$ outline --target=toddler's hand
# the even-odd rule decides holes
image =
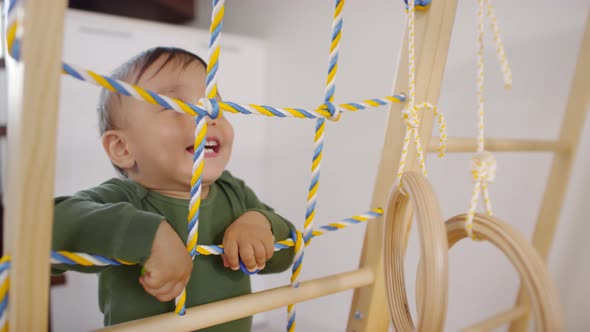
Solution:
[[[235,270],[239,270],[239,260],[240,258],[249,271],[262,270],[265,266],[266,261],[272,257],[274,252],[274,236],[273,236],[270,223],[264,215],[255,211],[250,211],[245,213],[235,220],[226,230],[223,241],[224,253],[222,257],[225,266]]]
[[[177,234],[167,222],[163,221],[158,228],[152,245],[151,254],[144,266],[145,271],[140,278],[139,281],[144,288],[146,292],[156,297],[159,301],[166,302],[172,300],[181,293],[184,288],[189,281],[193,266],[192,260],[186,249],[185,245]]]

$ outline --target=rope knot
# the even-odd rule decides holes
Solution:
[[[219,102],[214,98],[200,98],[199,103],[206,111],[211,119],[217,119],[221,114],[221,110],[219,106]]]
[[[417,128],[419,124],[419,121],[417,115],[417,107],[413,106],[414,107],[406,106],[402,111],[402,117],[404,122],[408,128]]]
[[[442,113],[438,111],[436,106],[428,102],[423,102],[417,105],[415,105],[411,100],[402,111],[402,118],[407,127],[404,139],[400,161],[397,174],[397,184],[401,184],[401,178],[405,167],[408,151],[409,143],[413,135],[414,142],[416,149],[420,168],[425,176],[427,176],[424,154],[422,148],[418,129],[420,122],[418,118],[418,111],[432,111],[438,122],[440,135],[439,146],[439,157],[443,157],[446,149],[447,134],[446,133],[446,122]]]
[[[472,158],[471,165],[471,170],[474,183],[482,181],[488,183],[494,181],[496,172],[496,160],[493,154],[487,151],[482,151],[477,154]]]
[[[335,122],[339,120],[341,116],[341,110],[338,106],[333,103],[329,101],[325,101],[324,105],[327,109],[330,115],[328,118],[330,120]]]

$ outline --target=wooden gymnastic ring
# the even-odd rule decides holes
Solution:
[[[448,245],[446,231],[438,201],[429,182],[420,173],[408,172],[403,175],[401,183],[404,194],[397,188],[389,202],[386,216],[384,252],[384,260],[388,301],[390,316],[396,331],[439,331],[443,330],[446,315],[448,291]],[[421,256],[424,261],[424,290],[423,295],[428,297],[428,301],[420,301],[422,305],[418,311],[417,329],[414,326],[407,299],[404,276],[404,258],[412,219],[411,208],[415,209],[420,241]]]
[[[529,241],[522,235],[508,224],[496,218],[485,215],[476,214],[473,223],[473,232],[476,237],[488,241],[502,251],[519,273],[521,281],[527,292],[530,300],[530,305],[534,316],[535,330],[540,331],[562,331],[564,326],[558,292],[545,264]],[[446,224],[449,249],[460,240],[468,236],[465,227],[466,213],[449,219]]]

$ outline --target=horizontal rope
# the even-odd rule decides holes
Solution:
[[[50,261],[52,265],[62,264],[69,265],[96,266],[108,266],[131,265],[135,265],[135,263],[117,259],[113,259],[98,255],[94,255],[83,253],[76,253],[65,251],[52,251]],[[354,225],[369,221],[383,215],[383,211],[380,207],[360,215],[353,216],[339,221],[331,223],[315,228],[312,232],[312,236],[316,237]],[[198,245],[196,251],[196,255],[220,255],[224,253],[223,245]],[[275,251],[289,248],[294,246],[294,238],[287,238],[287,239],[276,242],[274,246]],[[10,264],[10,256],[4,256],[0,262],[0,274],[3,267]]]
[[[349,226],[369,221],[383,215],[383,210],[379,208],[367,212],[363,214],[355,216],[322,226],[314,228],[312,232],[312,237],[315,237],[323,235],[327,233],[339,230]],[[219,255],[223,254],[223,245],[199,245],[196,252],[200,255]],[[274,246],[274,250],[277,251],[288,248],[293,247],[295,243],[293,238],[287,238],[287,239],[276,242]]]
[[[194,116],[211,116],[212,111],[202,105],[207,103],[202,99],[197,105],[185,102],[179,99],[166,96],[120,80],[116,80],[104,75],[98,74],[90,70],[80,69],[65,63],[63,65],[63,73],[79,80],[100,86],[112,92],[114,92],[156,105]],[[300,108],[279,108],[265,105],[251,104],[241,104],[225,101],[218,101],[219,108],[223,111],[248,115],[259,115],[271,117],[285,117],[306,118],[315,119],[320,118],[333,119],[333,114],[342,111],[355,111],[384,106],[394,103],[400,103],[405,101],[405,95],[394,95],[381,98],[368,99],[358,102],[347,103],[338,105],[330,104],[323,104],[313,110],[307,110]]]
[[[98,255],[94,255],[83,253],[76,253],[65,251],[51,251],[50,263],[53,265],[60,264],[71,265],[94,266],[104,266],[135,265],[135,263],[117,259],[113,259]],[[327,224],[323,226],[317,227],[312,231],[312,236],[316,237],[354,225],[369,221],[383,215],[383,210],[379,208],[367,212],[363,214],[354,216],[335,222]],[[196,252],[197,255],[220,255],[224,253],[223,245],[197,245]],[[289,248],[294,246],[294,239],[288,237],[287,239],[276,242],[274,246],[275,251]],[[3,258],[9,260],[11,259]]]
[[[251,104],[242,104],[226,101],[222,101],[218,102],[220,110],[228,112],[249,115],[259,115],[271,117],[290,117],[316,119],[321,118],[332,119],[333,112],[347,111],[352,112],[390,105],[393,103],[401,103],[406,101],[405,95],[401,94],[376,98],[368,99],[357,102],[346,103],[337,105],[323,104],[313,110],[307,110],[300,108],[279,108],[265,105]],[[100,86],[112,92],[117,93],[182,113],[188,114],[194,116],[211,116],[211,112],[203,106],[203,101],[200,101],[198,105],[188,103],[176,98],[166,96],[119,80],[115,80],[107,76],[101,75],[89,70],[81,70],[64,63],[63,66],[63,73],[79,80]],[[334,107],[332,112],[330,105]]]
[[[76,253],[65,251],[51,251],[50,264],[55,265],[61,264],[70,265],[93,266],[108,266],[135,265],[138,263],[129,262],[117,259],[113,259],[98,255],[94,255],[83,253]],[[378,217],[382,216],[384,212],[380,207],[355,216],[331,223],[315,228],[312,232],[313,237],[321,236],[327,233],[339,230],[351,225],[354,225],[369,221]],[[4,256],[0,258],[0,329],[5,328],[8,303],[8,288],[9,282],[8,273],[11,263],[11,256]],[[223,254],[223,245],[198,245],[196,251],[196,255],[219,255]],[[293,247],[295,246],[295,239],[291,237],[275,243],[274,250],[277,251]]]
[[[64,62],[62,66],[62,73],[76,79],[102,87],[110,91],[180,112],[195,116],[211,116],[210,105],[202,100],[196,105],[174,98],[163,95],[120,80],[116,80],[108,76],[99,74],[91,70],[81,68]],[[361,101],[337,105],[329,103],[323,104],[316,108],[311,110],[299,108],[281,108],[264,105],[252,104],[240,104],[232,102],[219,102],[219,108],[224,111],[249,115],[261,115],[271,117],[288,117],[318,119],[323,118],[335,120],[334,115],[342,111],[357,111],[406,101],[404,95],[393,95],[380,98],[374,98]],[[21,41],[17,32],[19,22],[16,18],[16,1],[8,1],[6,14],[7,27],[6,31],[8,53],[16,60],[20,60],[20,51]]]

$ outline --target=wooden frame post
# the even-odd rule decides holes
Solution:
[[[427,102],[434,104],[438,103],[456,12],[457,0],[447,0],[443,1],[434,1],[426,12],[416,11],[415,47],[416,75],[416,103]],[[347,332],[375,332],[388,331],[389,319],[384,279],[383,258],[384,217],[380,217],[367,225],[361,257],[360,267],[369,267],[374,271],[375,281],[372,285],[355,290],[349,315]],[[400,159],[405,129],[401,116],[400,105],[394,105],[389,112],[383,147],[372,199],[372,206],[385,208],[393,185]],[[406,27],[397,68],[397,77],[394,84],[394,94],[408,93],[408,40]],[[420,134],[422,146],[428,147],[434,118],[431,112],[421,113],[417,115],[420,117]],[[407,159],[406,170],[420,170],[416,158],[415,149],[411,148]]]
[[[559,141],[562,144],[566,145],[568,149],[555,154],[538,217],[532,240],[533,245],[539,253],[543,260],[547,260],[559,218],[570,179],[572,167],[577,154],[586,114],[590,103],[590,10],[589,10],[575,70],[565,114],[562,124]],[[530,318],[530,311],[525,314],[511,324],[510,331],[527,331]],[[527,301],[526,294],[521,286],[517,301],[517,306],[526,306]]]
[[[49,263],[53,212],[54,177],[56,142],[56,132],[59,102],[63,29],[66,0],[26,0],[24,4],[24,14],[22,22],[23,42],[21,46],[21,61],[17,63],[11,59],[7,59],[9,96],[8,133],[8,170],[6,194],[6,208],[5,255],[11,256],[9,303],[9,331],[48,331]]]

